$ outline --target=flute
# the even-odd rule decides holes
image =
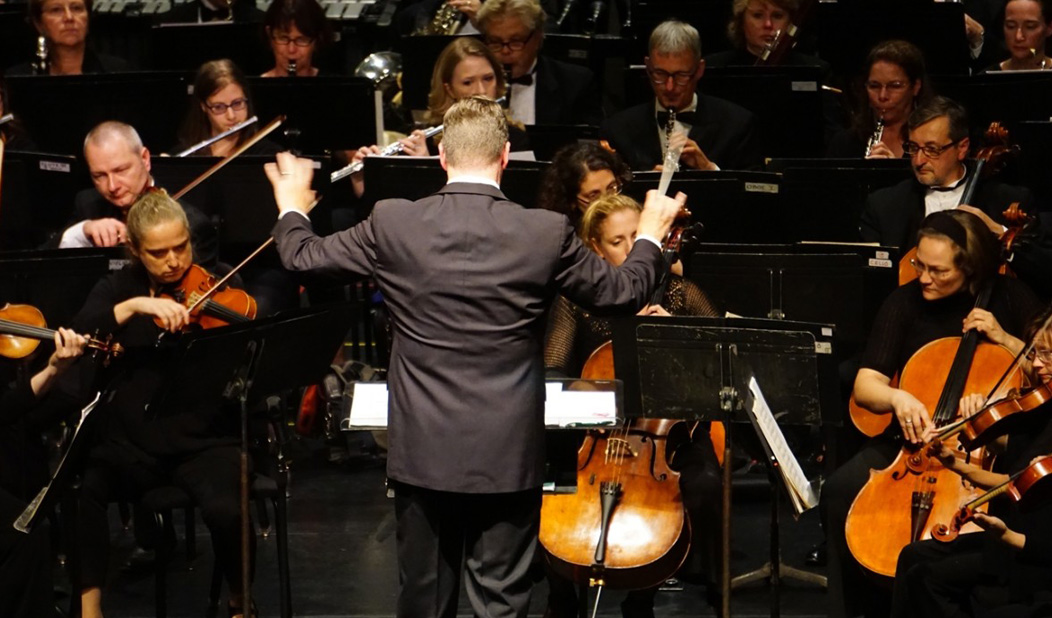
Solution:
[[[0,125],[3,125],[15,119],[13,113],[9,113],[2,116],[0,116]]]
[[[350,164],[341,169],[331,173],[330,182],[335,182],[353,174],[360,172],[364,167],[364,159]],[[402,142],[397,142],[384,148],[377,156],[387,157],[397,155],[403,152],[405,147]],[[426,129],[423,131],[425,139],[430,138],[439,134],[444,130],[444,125],[438,125]]]
[[[178,158],[185,157],[191,154],[225,138],[245,128],[258,121],[258,117],[254,116],[217,135],[207,139],[186,149],[173,156]]]

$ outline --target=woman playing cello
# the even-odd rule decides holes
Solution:
[[[718,557],[721,483],[718,464],[707,431],[696,429],[694,435],[702,438],[681,446],[672,457],[672,463],[680,475],[679,482],[684,504],[690,516],[693,533],[694,554],[703,565],[699,569],[708,580],[710,602],[715,602],[717,574],[715,566]],[[610,321],[591,315],[560,296],[553,306],[545,348],[545,365],[549,373],[564,376],[579,376],[588,354],[612,337]],[[591,203],[580,220],[579,235],[599,256],[617,266],[624,262],[634,243],[641,207],[634,199],[623,195],[606,195]],[[661,305],[650,305],[641,311],[641,315],[674,315],[717,316],[718,312],[703,291],[686,279],[670,274],[671,279]],[[571,617],[577,614],[576,592],[572,584],[553,575],[550,579],[549,615],[555,617]],[[626,618],[653,615],[653,604],[656,588],[629,592],[622,604],[622,613]]]
[[[928,540],[910,544],[900,554],[894,587],[892,616],[896,618],[911,616],[968,616],[995,609],[996,616],[1039,615],[1026,610],[1045,596],[1046,603],[1052,596],[1052,539],[1048,523],[1052,508],[1047,496],[1023,495],[1018,506],[1004,498],[994,498],[987,513],[976,511],[973,520],[987,531],[982,534],[962,534],[950,542]],[[1007,435],[1007,444],[993,472],[957,459],[952,451],[940,443],[934,443],[932,449],[945,466],[976,486],[989,489],[1007,482],[1036,459],[1052,452],[1052,403],[1046,403],[1026,412]],[[1026,338],[1035,342],[1024,363],[1030,387],[1052,383],[1052,330],[1047,323],[1052,311],[1052,307],[1032,322]],[[969,396],[961,400],[962,415],[970,416],[983,406],[982,396]]]
[[[134,264],[105,278],[96,285],[74,322],[78,328],[111,332],[126,350],[123,361],[110,365],[115,374],[108,382],[110,395],[94,414],[100,420],[84,467],[77,523],[82,575],[79,585],[84,618],[101,617],[101,588],[106,580],[109,540],[106,512],[107,504],[121,489],[133,498],[158,485],[175,484],[185,489],[200,507],[203,519],[210,531],[216,558],[230,589],[230,616],[248,615],[241,608],[239,485],[239,462],[236,415],[224,414],[219,401],[200,401],[192,407],[151,418],[145,408],[166,377],[168,350],[155,344],[161,331],[179,331],[192,320],[186,305],[161,295],[180,284],[192,267],[192,249],[186,216],[180,205],[162,191],[148,192],[128,211],[127,228]]]
[[[1032,292],[1021,282],[996,275],[998,250],[996,240],[978,217],[963,211],[949,211],[930,215],[921,226],[915,266],[919,279],[893,291],[880,309],[855,382],[854,396],[860,405],[874,412],[894,414],[895,421],[883,434],[873,439],[830,476],[823,487],[821,505],[825,520],[829,557],[829,615],[833,617],[860,615],[867,611],[878,613],[886,595],[875,595],[873,585],[848,551],[845,524],[850,507],[869,477],[870,469],[884,470],[897,456],[904,440],[917,444],[931,424],[929,411],[910,393],[892,386],[892,380],[916,351],[929,342],[975,329],[986,339],[1018,352],[1024,344],[1013,335],[1022,333],[1030,318],[1041,309]],[[993,285],[991,299],[986,309],[974,309],[976,295],[985,285]]]

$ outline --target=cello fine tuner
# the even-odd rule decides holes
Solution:
[[[605,587],[605,580],[601,577],[595,578],[597,577],[589,577],[589,587]]]

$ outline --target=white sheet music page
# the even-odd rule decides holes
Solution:
[[[340,427],[344,430],[386,428],[388,423],[388,397],[387,384],[383,382],[359,382],[354,384],[354,388],[350,414],[346,427]]]
[[[787,485],[797,516],[818,505],[818,495],[806,477],[797,459],[787,443],[782,432],[767,403],[754,376],[749,381],[749,390],[752,395],[752,404],[749,408],[778,462],[781,474]]]

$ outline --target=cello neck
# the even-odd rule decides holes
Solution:
[[[968,376],[974,354],[979,342],[980,333],[973,329],[963,335],[946,382],[940,395],[937,407],[933,415],[933,421],[936,427],[941,427],[952,421],[956,414],[959,404]],[[985,308],[989,302],[992,292],[992,283],[988,283],[980,291],[975,304],[975,308]]]

